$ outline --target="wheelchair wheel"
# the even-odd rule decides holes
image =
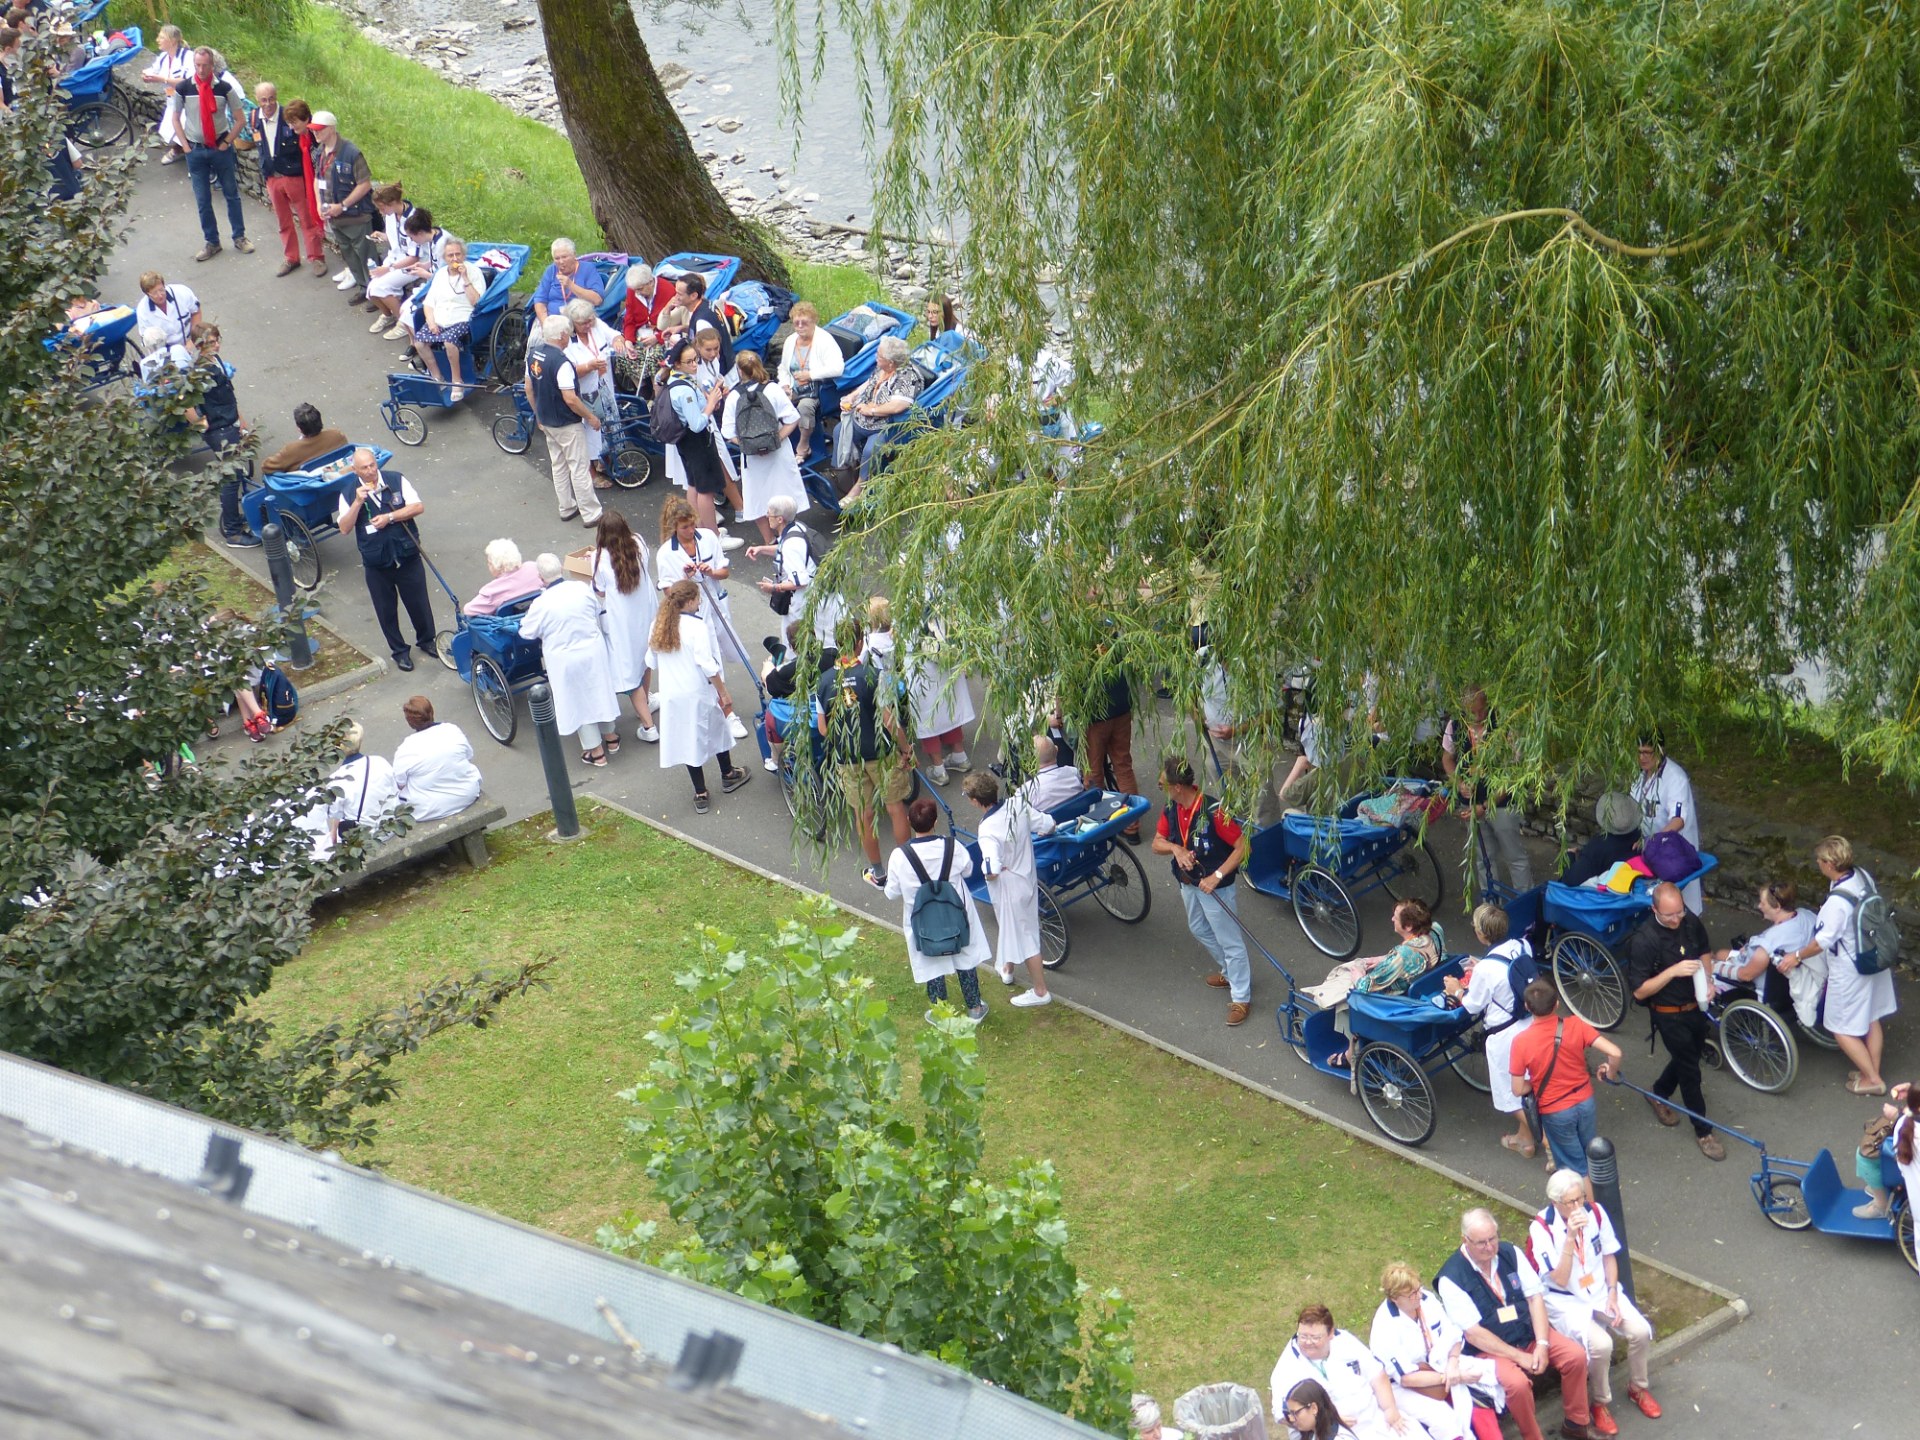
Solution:
[[[528,322],[526,310],[514,305],[502,311],[491,332],[488,344],[487,370],[490,375],[504,384],[517,383],[525,362]]]
[[[608,457],[607,466],[608,475],[619,488],[634,489],[643,487],[653,479],[653,459],[646,450],[634,443],[619,445]]]
[[[1491,1091],[1490,1072],[1486,1049],[1486,1033],[1484,1027],[1476,1023],[1456,1041],[1448,1056],[1449,1066],[1460,1080],[1476,1092],[1487,1094]]]
[[[1294,873],[1290,887],[1295,917],[1306,937],[1319,951],[1337,960],[1351,958],[1360,944],[1360,924],[1354,902],[1337,878],[1330,872],[1318,866],[1308,865]]]
[[[1790,1175],[1776,1175],[1768,1178],[1762,1204],[1763,1212],[1768,1220],[1780,1228],[1791,1231],[1806,1230],[1812,1223],[1810,1212],[1805,1200],[1800,1179]]]
[[[306,523],[298,513],[285,509],[277,509],[275,515],[285,537],[294,581],[299,588],[309,591],[316,589],[322,576],[323,569],[316,540]]]
[[[814,814],[810,822],[803,816],[799,787],[802,782],[795,772],[790,758],[783,755],[780,777],[783,797],[790,816],[796,825],[804,823],[810,838],[816,842],[824,841],[829,825],[829,794],[818,771],[814,772],[809,782],[814,805]]]
[[[1920,1274],[1920,1253],[1916,1249],[1916,1225],[1912,1205],[1908,1203],[1903,1205],[1895,1222],[1895,1237],[1902,1256],[1911,1268]]]
[[[109,90],[100,98],[83,104],[76,108],[68,125],[68,132],[77,143],[87,150],[98,150],[117,144],[127,136],[132,127],[132,117],[119,98],[117,91]]]
[[[1725,1063],[1742,1082],[1762,1093],[1778,1094],[1790,1087],[1797,1074],[1797,1048],[1788,1027],[1771,1008],[1754,1000],[1738,999],[1729,1004],[1720,1016],[1719,1041]]]
[[[1359,1049],[1355,1062],[1357,1067],[1356,1084],[1364,1107],[1377,1128],[1390,1138],[1409,1147],[1420,1147],[1433,1135],[1437,1122],[1437,1109],[1431,1084],[1417,1061],[1405,1051],[1390,1043],[1372,1042]]]
[[[1110,916],[1124,924],[1137,924],[1147,918],[1151,904],[1151,894],[1142,863],[1132,849],[1122,844],[1115,844],[1108,859],[1094,878],[1093,898]]]
[[[517,712],[513,690],[498,662],[491,656],[476,653],[471,658],[471,687],[477,710],[488,733],[502,745],[511,744],[517,730]]]
[[[1437,914],[1445,898],[1444,874],[1428,840],[1422,838],[1416,843],[1409,843],[1387,862],[1382,871],[1382,886],[1396,902],[1408,899],[1420,899],[1428,905],[1430,911]]]
[[[453,642],[458,631],[450,627],[438,630],[433,639],[440,663],[448,670],[457,673],[459,665],[453,654]]]
[[[1832,1052],[1838,1052],[1840,1048],[1838,1041],[1824,1025],[1818,1025],[1813,1027],[1797,1026],[1801,1036],[1817,1047]]]
[[[1568,1010],[1602,1031],[1612,1031],[1624,1020],[1628,1000],[1625,976],[1618,960],[1607,947],[1591,936],[1571,931],[1560,936],[1552,948],[1550,964],[1556,989]]]
[[[411,447],[417,447],[423,444],[427,436],[428,427],[424,413],[416,406],[403,404],[395,407],[388,421],[389,426],[398,442]]]
[[[531,446],[531,431],[517,413],[497,416],[493,421],[491,431],[494,442],[505,454],[518,455],[526,453]]]
[[[1043,884],[1039,888],[1038,908],[1041,937],[1041,955],[1044,968],[1055,971],[1064,964],[1070,950],[1070,937],[1064,912],[1051,888]]]

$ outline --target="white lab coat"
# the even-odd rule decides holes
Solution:
[[[327,784],[332,794],[327,806],[327,817],[332,823],[351,822],[363,827],[375,827],[392,812],[399,800],[392,766],[382,756],[361,754],[346,760],[330,774]]]
[[[721,673],[704,620],[683,613],[679,622],[679,649],[665,652],[650,649],[646,660],[656,675],[657,697],[656,719],[660,732],[659,756],[661,767],[700,766],[732,746],[733,740],[711,679]]]
[[[643,683],[652,627],[658,610],[659,591],[650,572],[648,557],[636,541],[640,570],[640,580],[633,594],[621,594],[616,582],[611,558],[606,551],[596,551],[593,579],[603,616],[613,687],[619,694],[631,693]]]
[[[605,638],[600,630],[598,605],[588,585],[568,578],[549,586],[528,608],[519,622],[521,636],[542,641],[544,667],[553,698],[557,730],[564,735],[573,735],[585,724],[614,725],[619,713]]]
[[[962,969],[973,969],[992,960],[990,949],[966,880],[973,872],[973,859],[964,846],[952,841],[953,857],[947,875],[962,897],[969,924],[969,941],[960,953],[950,956],[926,956],[915,945],[912,932],[912,907],[922,885],[905,852],[908,847],[914,849],[931,880],[940,878],[945,836],[918,837],[892,852],[887,863],[885,895],[902,901],[902,920],[914,981],[923,984]]]
[[[1381,1363],[1359,1339],[1345,1330],[1335,1330],[1325,1362],[1310,1361],[1300,1352],[1297,1340],[1290,1341],[1274,1366],[1269,1383],[1276,1420],[1284,1422],[1284,1401],[1295,1385],[1310,1378],[1321,1384],[1357,1440],[1403,1440],[1388,1427],[1372,1382],[1385,1371]]]
[[[731,627],[732,617],[725,576],[703,576],[690,571],[690,562],[697,560],[723,572],[730,571],[730,563],[715,531],[700,528],[696,533],[694,550],[691,554],[680,547],[677,537],[671,536],[657,548],[655,559],[656,582],[662,592],[681,579],[691,579],[702,591],[707,603],[718,596],[720,617]],[[725,653],[717,637],[712,647],[716,654]],[[673,455],[673,448],[669,445],[667,453]]]
[[[976,718],[967,677],[950,671],[933,657],[943,637],[936,627],[931,635],[906,647],[903,658],[916,739],[930,739],[972,724]]]
[[[804,487],[791,437],[779,441],[769,454],[753,455],[742,451],[739,480],[742,502],[739,519],[758,520],[767,516],[769,499],[783,494],[798,501],[805,497]],[[763,391],[781,425],[797,425],[799,414],[781,386],[768,382]],[[739,391],[729,391],[722,408],[721,435],[729,443],[738,444],[736,420]]]
[[[1871,876],[1857,867],[1849,876],[1832,887],[1817,916],[1814,936],[1827,955],[1824,1025],[1830,1033],[1856,1038],[1866,1037],[1873,1022],[1888,1017],[1897,1010],[1892,971],[1884,970],[1872,975],[1860,975],[1854,964],[1854,908],[1844,896],[1861,897],[1870,892]]]
[[[1509,1066],[1512,1045],[1525,1025],[1508,1023],[1519,1010],[1509,979],[1511,962],[1530,952],[1530,947],[1523,937],[1511,937],[1475,961],[1461,1005],[1468,1013],[1481,1016],[1490,1032],[1485,1047],[1489,1070],[1491,1097],[1496,1111],[1506,1114],[1517,1113],[1522,1107],[1512,1088]]]
[[[1029,958],[1042,953],[1038,908],[1038,878],[1032,836],[1052,833],[1055,826],[1050,816],[1033,811],[1016,795],[990,811],[981,822],[976,835],[985,866],[987,885],[997,924],[996,965],[1003,969],[1024,965]]]
[[[1641,832],[1644,839],[1663,829],[1676,817],[1682,820],[1681,835],[1698,850],[1702,846],[1697,807],[1687,772],[1670,758],[1664,758],[1652,776],[1642,773],[1634,782],[1629,794],[1641,811]],[[1698,915],[1703,911],[1704,897],[1701,882],[1694,881],[1682,888],[1684,902],[1691,913]]]
[[[474,762],[473,748],[457,724],[442,721],[410,734],[397,748],[391,764],[399,798],[412,806],[415,820],[423,822],[444,818],[464,810],[480,796],[483,777]]]
[[[1384,1299],[1376,1311],[1369,1334],[1369,1348],[1385,1367],[1401,1411],[1421,1423],[1436,1440],[1452,1440],[1469,1434],[1475,1397],[1466,1382],[1452,1387],[1447,1404],[1401,1385],[1401,1378],[1424,1368],[1444,1374],[1457,1347],[1461,1347],[1460,1366],[1468,1381],[1483,1386],[1505,1404],[1493,1361],[1464,1355],[1464,1336],[1432,1291],[1421,1290],[1418,1319]]]

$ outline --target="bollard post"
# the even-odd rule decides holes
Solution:
[[[549,838],[563,841],[579,838],[581,832],[565,758],[556,725],[552,693],[548,683],[543,679],[534,684],[529,692],[529,704],[556,826]]]
[[[315,660],[312,643],[307,633],[302,609],[297,601],[291,565],[283,530],[277,523],[270,522],[261,530],[263,546],[274,588],[277,604],[288,630],[289,640],[289,669],[300,670],[310,668]]]
[[[1637,1306],[1620,1183],[1616,1151],[1610,1140],[1601,1135],[1588,1143],[1589,1180],[1594,1200],[1603,1208],[1610,1219],[1620,1246],[1616,1259],[1620,1287]]]

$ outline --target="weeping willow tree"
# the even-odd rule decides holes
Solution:
[[[975,368],[967,424],[925,434],[862,499],[822,580],[851,591],[877,571],[905,628],[942,616],[952,657],[984,678],[1001,713],[1023,717],[1049,692],[1081,716],[1116,669],[1169,684],[1186,712],[1219,664],[1245,753],[1277,759],[1279,676],[1308,665],[1328,723],[1400,734],[1483,683],[1510,739],[1495,773],[1529,794],[1568,774],[1621,774],[1640,730],[1676,732],[1730,698],[1788,699],[1795,665],[1819,667],[1846,747],[1908,778],[1920,776],[1920,521],[1916,508],[1915,288],[1920,281],[1920,5],[1894,0],[1356,0],[858,0],[839,9],[875,82],[877,229],[913,234],[953,222],[972,329],[996,359]],[[1049,315],[1070,324],[1079,410],[1104,416],[1108,433],[1081,453],[1042,436],[1025,365],[1048,340]],[[789,20],[790,92],[810,48]],[[1205,620],[1212,650],[1197,657],[1189,626]]]

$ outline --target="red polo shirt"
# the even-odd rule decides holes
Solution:
[[[1563,1111],[1591,1097],[1594,1093],[1585,1058],[1586,1048],[1599,1038],[1599,1033],[1587,1022],[1575,1015],[1537,1017],[1513,1040],[1509,1070],[1515,1078],[1526,1077],[1534,1087],[1539,1111],[1544,1115]],[[1539,1084],[1553,1053],[1556,1023],[1561,1026],[1560,1052],[1544,1088]]]

